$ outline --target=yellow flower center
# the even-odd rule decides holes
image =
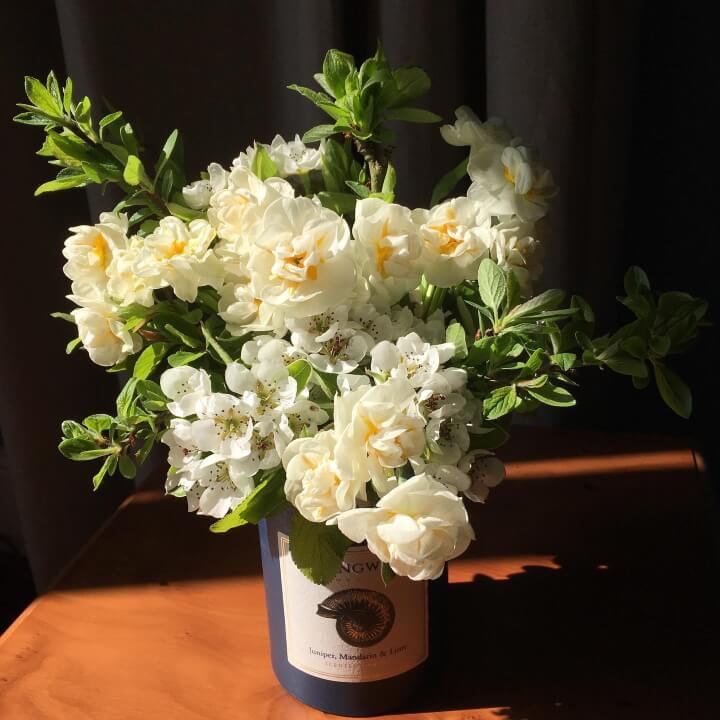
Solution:
[[[165,253],[164,256],[165,259],[170,259],[175,256],[184,254],[185,250],[187,246],[187,241],[173,239],[172,243]]]
[[[91,252],[95,254],[98,259],[99,265],[103,270],[107,267],[110,253],[106,240],[102,234],[98,233],[93,240]]]
[[[504,166],[504,172],[503,170],[504,177],[508,182],[514,185],[516,181],[515,177],[512,173],[508,166]]]

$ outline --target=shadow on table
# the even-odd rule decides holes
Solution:
[[[631,554],[616,560],[568,554],[554,558],[559,568],[525,566],[522,571],[500,580],[477,574],[473,582],[449,585],[445,649],[435,653],[441,665],[432,675],[431,689],[409,712],[438,713],[438,717],[474,720],[473,708],[497,708],[491,716],[511,720],[552,720],[563,718],[578,720],[612,720],[622,718],[716,720],[720,715],[720,701],[717,696],[718,658],[718,595],[713,562],[693,562],[701,558],[690,558],[679,564],[671,551],[668,565]]]

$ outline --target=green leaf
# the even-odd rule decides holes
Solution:
[[[133,376],[139,379],[146,379],[160,363],[163,359],[171,346],[171,344],[162,342],[155,342],[144,349],[137,359],[133,371]]]
[[[431,207],[437,204],[446,198],[467,173],[468,162],[468,158],[465,158],[456,166],[442,177],[435,186],[432,193],[430,204]]]
[[[485,258],[480,264],[478,271],[478,283],[480,295],[483,302],[497,313],[506,296],[507,282],[505,273],[496,263],[488,258]]]
[[[79,175],[65,176],[42,184],[35,190],[34,195],[37,196],[47,192],[52,192],[69,189],[77,187],[82,187],[86,185],[88,181],[84,174]]]
[[[383,582],[385,586],[388,586],[389,584],[396,576],[395,572],[392,569],[389,564],[382,562],[381,565],[381,577]]]
[[[286,87],[297,92],[315,104],[319,106],[323,104],[332,104],[332,98],[327,94],[315,91],[309,88],[293,84]]]
[[[312,374],[312,367],[309,362],[303,359],[298,359],[288,365],[287,369],[290,376],[296,380],[298,394],[305,388]]]
[[[291,557],[298,568],[311,582],[323,585],[330,583],[339,571],[347,549],[352,545],[351,541],[343,535],[337,527],[308,521],[297,512],[293,516],[289,540]]]
[[[508,314],[504,320],[504,325],[510,325],[509,321],[536,315],[541,312],[557,308],[564,300],[565,294],[562,290],[556,289],[550,289],[513,308]],[[571,310],[566,314],[574,314],[575,310]]]
[[[76,325],[75,319],[73,315],[69,313],[59,312],[54,312],[49,315],[53,318],[65,320],[67,322]]]
[[[41,110],[53,116],[58,116],[62,115],[62,110],[59,103],[47,89],[44,84],[35,78],[27,76],[25,79],[25,91],[27,96],[31,103]]]
[[[177,367],[190,364],[196,360],[204,357],[206,353],[204,351],[198,352],[177,351],[168,357],[168,364],[172,367]]]
[[[453,323],[446,328],[446,341],[454,343],[455,349],[454,358],[459,359],[463,359],[468,356],[468,352],[465,329],[460,323]]]
[[[577,404],[570,392],[563,388],[553,385],[549,383],[545,383],[542,387],[533,389],[527,389],[528,394],[540,402],[547,405],[558,407],[568,407]]]
[[[71,420],[64,420],[61,424],[61,430],[65,438],[71,439],[74,438],[78,438],[91,439],[87,428],[75,421]]]
[[[276,165],[272,160],[266,148],[260,144],[256,144],[255,149],[255,153],[252,164],[251,171],[259,178],[264,181],[269,178],[278,176],[278,169]]]
[[[357,196],[347,193],[320,191],[317,196],[323,206],[333,210],[341,215],[346,215],[354,213],[357,200]]]
[[[442,120],[440,116],[430,111],[421,108],[407,107],[391,109],[387,113],[387,118],[391,120],[397,120],[414,123],[436,123]]]
[[[670,337],[654,335],[650,338],[649,345],[651,352],[661,357],[664,357],[670,349],[671,345]]]
[[[323,90],[329,94],[331,94],[332,90],[325,79],[324,75],[321,73],[316,73],[313,77],[318,84]]]
[[[515,384],[495,389],[483,402],[483,413],[487,420],[493,420],[503,416],[514,410],[518,400]]]
[[[104,478],[114,463],[115,457],[113,456],[108,456],[105,460],[98,472],[92,477],[93,489],[94,491],[99,488]]]
[[[360,183],[353,181],[347,180],[346,185],[352,189],[356,194],[356,195],[362,199],[368,198],[370,195],[370,189],[366,186]]]
[[[176,217],[187,222],[189,222],[195,219],[206,219],[206,213],[196,210],[191,209],[179,204],[167,201],[166,206],[169,212]]]
[[[149,185],[149,181],[141,160],[135,155],[129,155],[127,161],[123,174],[123,179],[129,184],[133,186],[137,186],[141,184],[145,184]]]
[[[22,124],[37,126],[43,126],[51,124],[51,120],[46,115],[37,113],[30,111],[16,114],[13,118],[13,121]]]
[[[418,67],[405,67],[397,69],[393,73],[393,77],[397,94],[393,100],[392,105],[404,105],[409,102],[416,100],[427,92],[431,86],[431,82],[430,78],[424,70]]]
[[[162,149],[155,168],[156,178],[159,178],[170,161],[178,143],[179,137],[179,131],[175,128],[166,140]]]
[[[102,434],[102,432],[107,430],[111,427],[113,420],[112,416],[105,414],[95,414],[85,418],[82,423],[88,428],[97,434]]]
[[[138,379],[139,378],[132,377],[127,382],[116,399],[117,415],[123,417],[129,415],[134,402]]]
[[[577,357],[575,353],[558,353],[550,356],[550,359],[552,363],[558,366],[564,371],[571,369],[575,364]]]
[[[140,147],[133,128],[130,123],[126,123],[120,127],[119,133],[123,148],[128,154],[137,156],[139,153]]]
[[[134,479],[137,473],[137,467],[130,457],[125,454],[121,454],[118,459],[118,464],[121,475],[128,479]]]
[[[302,143],[310,143],[317,142],[336,133],[335,125],[331,124],[320,124],[312,128],[305,132],[302,138]]]
[[[345,82],[348,75],[355,70],[355,61],[352,55],[331,48],[326,54],[323,63],[323,71],[324,81],[330,89],[330,93],[336,98],[342,98],[346,93],[346,87]]]
[[[396,171],[392,163],[388,163],[385,176],[383,182],[381,189],[381,193],[394,195],[397,182],[397,176]]]
[[[626,272],[624,278],[624,287],[627,295],[637,295],[650,290],[650,284],[646,273],[640,268],[636,266],[631,266]]]
[[[103,117],[98,124],[100,137],[102,140],[105,128],[115,122],[123,116],[122,111],[117,111]]]
[[[63,92],[63,107],[66,113],[70,113],[73,109],[73,83],[72,78],[68,76],[66,80],[65,86]]]
[[[322,391],[327,397],[329,400],[333,401],[336,393],[338,392],[337,383],[337,376],[333,374],[323,372],[313,367],[313,377],[316,382]]]
[[[683,380],[663,364],[656,362],[654,365],[654,373],[656,382],[661,396],[666,404],[677,414],[686,419],[690,417],[692,410],[692,396],[690,390]]]
[[[68,356],[81,344],[81,339],[78,337],[69,341],[66,346],[65,351]]]
[[[256,524],[261,520],[274,514],[286,503],[284,491],[284,473],[274,470],[270,475],[263,479],[253,490],[248,497],[227,515],[210,526],[211,533],[223,533],[236,527],[250,523]]]

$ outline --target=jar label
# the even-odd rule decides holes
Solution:
[[[339,682],[361,682],[374,681],[399,675],[421,664],[428,657],[428,634],[427,581],[416,582],[404,577],[396,577],[385,586],[381,576],[381,562],[365,547],[351,547],[347,552],[340,571],[327,586],[316,585],[307,579],[296,567],[290,555],[288,535],[277,533],[283,598],[288,663],[311,676]]]

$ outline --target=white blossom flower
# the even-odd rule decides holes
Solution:
[[[367,277],[373,293],[389,304],[396,302],[419,283],[421,271],[419,260],[422,250],[422,244],[410,210],[400,205],[388,203],[378,198],[368,198],[357,201],[352,235],[365,251],[364,272]]]
[[[254,488],[253,478],[244,473],[239,462],[219,455],[211,455],[205,458],[194,460],[180,472],[169,474],[166,483],[166,492],[174,492],[179,486],[183,491],[188,501],[188,511],[217,518],[221,518],[245,499]]]
[[[197,414],[198,405],[211,394],[211,383],[210,378],[206,371],[186,365],[166,370],[161,376],[160,385],[163,392],[171,401],[167,405],[169,412],[178,417],[185,417]]]
[[[531,152],[528,148],[518,144],[519,140],[515,140],[508,144],[487,145],[471,151],[468,172],[473,181],[467,195],[487,206],[493,215],[502,216],[515,214],[523,220],[534,221],[546,215],[549,200],[555,195],[556,191],[550,172],[532,158]]]
[[[456,146],[469,146],[473,148],[481,147],[490,144],[508,144],[511,139],[511,135],[504,125],[502,121],[497,118],[491,118],[483,123],[468,106],[461,106],[455,112],[456,120],[453,125],[445,124],[440,129],[441,135],[448,144]]]
[[[248,263],[253,278],[260,289],[262,301],[282,310],[286,317],[307,317],[321,313],[344,302],[355,289],[356,273],[348,226],[344,220],[334,212],[307,198],[300,197],[291,199],[283,198],[274,202],[266,211]]]
[[[341,512],[355,508],[357,499],[366,500],[365,481],[354,476],[340,477],[335,460],[335,436],[333,431],[323,431],[312,437],[301,438],[293,440],[284,451],[282,458],[286,473],[285,493],[287,498],[305,518],[313,522],[325,522],[335,517]]]
[[[380,495],[387,493],[396,483],[395,470],[404,466],[411,458],[422,455],[426,445],[424,429],[425,422],[418,412],[415,392],[408,380],[392,379],[373,387],[361,386],[350,392],[335,396],[334,411],[335,430],[337,439],[336,460],[343,477],[353,476],[360,480],[371,479],[375,488]]]
[[[119,318],[117,306],[108,303],[97,297],[83,298],[72,295],[68,298],[83,306],[71,312],[76,323],[79,337],[91,360],[98,365],[109,367],[119,363],[128,356],[139,351],[143,343],[139,336],[126,330],[124,322]]]
[[[199,450],[192,437],[192,423],[182,418],[173,418],[168,429],[161,435],[161,442],[168,446],[168,461],[171,467],[178,469],[183,469],[186,465],[199,457]]]
[[[371,355],[371,369],[378,374],[385,374],[391,377],[407,379],[414,388],[422,387],[437,373],[441,365],[452,358],[455,351],[454,343],[445,343],[434,345],[424,341],[418,334],[414,332],[400,338],[394,344],[386,341],[378,343],[373,349]]]
[[[209,206],[212,195],[219,192],[227,187],[228,177],[229,173],[218,163],[212,163],[208,166],[207,173],[207,179],[201,179],[193,182],[182,189],[183,198],[186,204],[191,208],[195,210],[205,210]]]
[[[444,342],[446,337],[446,327],[444,314],[441,308],[431,314],[426,320],[414,317],[409,329],[416,333],[429,342],[435,344],[440,344]]]
[[[169,216],[160,220],[158,228],[144,239],[145,252],[141,256],[136,266],[136,272],[140,277],[149,279],[155,288],[170,286],[178,298],[190,302],[195,301],[199,286],[208,285],[217,289],[221,288],[223,271],[222,266],[210,247],[215,235],[213,228],[206,220],[196,219],[187,224],[178,218]]]
[[[426,428],[427,443],[431,451],[431,461],[436,464],[455,465],[469,448],[470,440],[467,426],[462,418],[455,415],[445,417],[431,417],[428,421]]]
[[[125,214],[102,213],[98,224],[91,226],[86,225],[69,228],[73,234],[65,242],[63,253],[68,262],[63,267],[64,274],[73,281],[79,282],[100,292],[104,291],[108,282],[108,270],[116,254],[127,246],[128,219]]]
[[[283,137],[277,134],[269,145],[260,143],[248,147],[245,153],[241,153],[233,162],[233,167],[251,169],[258,146],[263,147],[277,168],[279,176],[283,178],[288,176],[307,173],[321,168],[322,153],[319,149],[306,146],[296,133],[294,140],[286,142]]]
[[[465,280],[475,279],[480,261],[488,255],[489,245],[488,233],[491,225],[491,218],[482,202],[465,197],[451,199],[436,206],[429,211],[421,209],[414,211],[414,218],[420,225],[420,232],[423,243],[422,265],[425,276],[429,282],[439,287],[451,287]]]
[[[335,373],[347,373],[357,368],[368,352],[373,343],[372,337],[348,320],[348,307],[341,305],[309,318],[287,319],[286,324],[291,333],[291,343],[300,351],[307,356],[308,360],[321,371]]]
[[[281,339],[273,335],[256,335],[251,339],[244,343],[241,352],[241,359],[243,363],[249,366],[258,363],[281,362],[287,365],[291,363],[295,360],[304,357],[287,340]]]
[[[490,256],[499,266],[508,271],[512,271],[517,279],[524,296],[528,297],[532,296],[532,285],[542,274],[542,266],[543,250],[542,246],[533,236],[535,227],[532,223],[524,222],[516,218],[512,218],[499,223],[491,228],[492,243]]]
[[[297,394],[297,381],[288,374],[287,366],[280,360],[275,358],[254,365],[250,369],[235,361],[227,366],[225,373],[226,383],[229,389],[243,399],[251,409],[251,415],[256,421],[269,417],[278,419],[287,411],[292,410]]]
[[[471,500],[475,502],[484,502],[489,493],[490,489],[500,484],[505,477],[505,466],[499,458],[487,450],[477,449],[470,452],[462,458],[458,464],[458,469],[468,475],[470,480],[470,487],[464,490],[464,494]]]
[[[402,483],[381,498],[375,508],[358,508],[341,513],[338,518],[339,529],[351,540],[358,543],[366,541],[369,549],[383,562],[388,563],[395,573],[416,580],[437,579],[442,573],[446,562],[463,553],[474,536],[463,502],[454,489],[436,481],[426,474],[420,474]]]
[[[244,459],[251,453],[250,443],[253,432],[252,406],[244,400],[230,394],[220,393],[213,393],[204,398],[196,407],[197,420],[191,424],[191,438],[200,451],[218,454],[235,459]]]

